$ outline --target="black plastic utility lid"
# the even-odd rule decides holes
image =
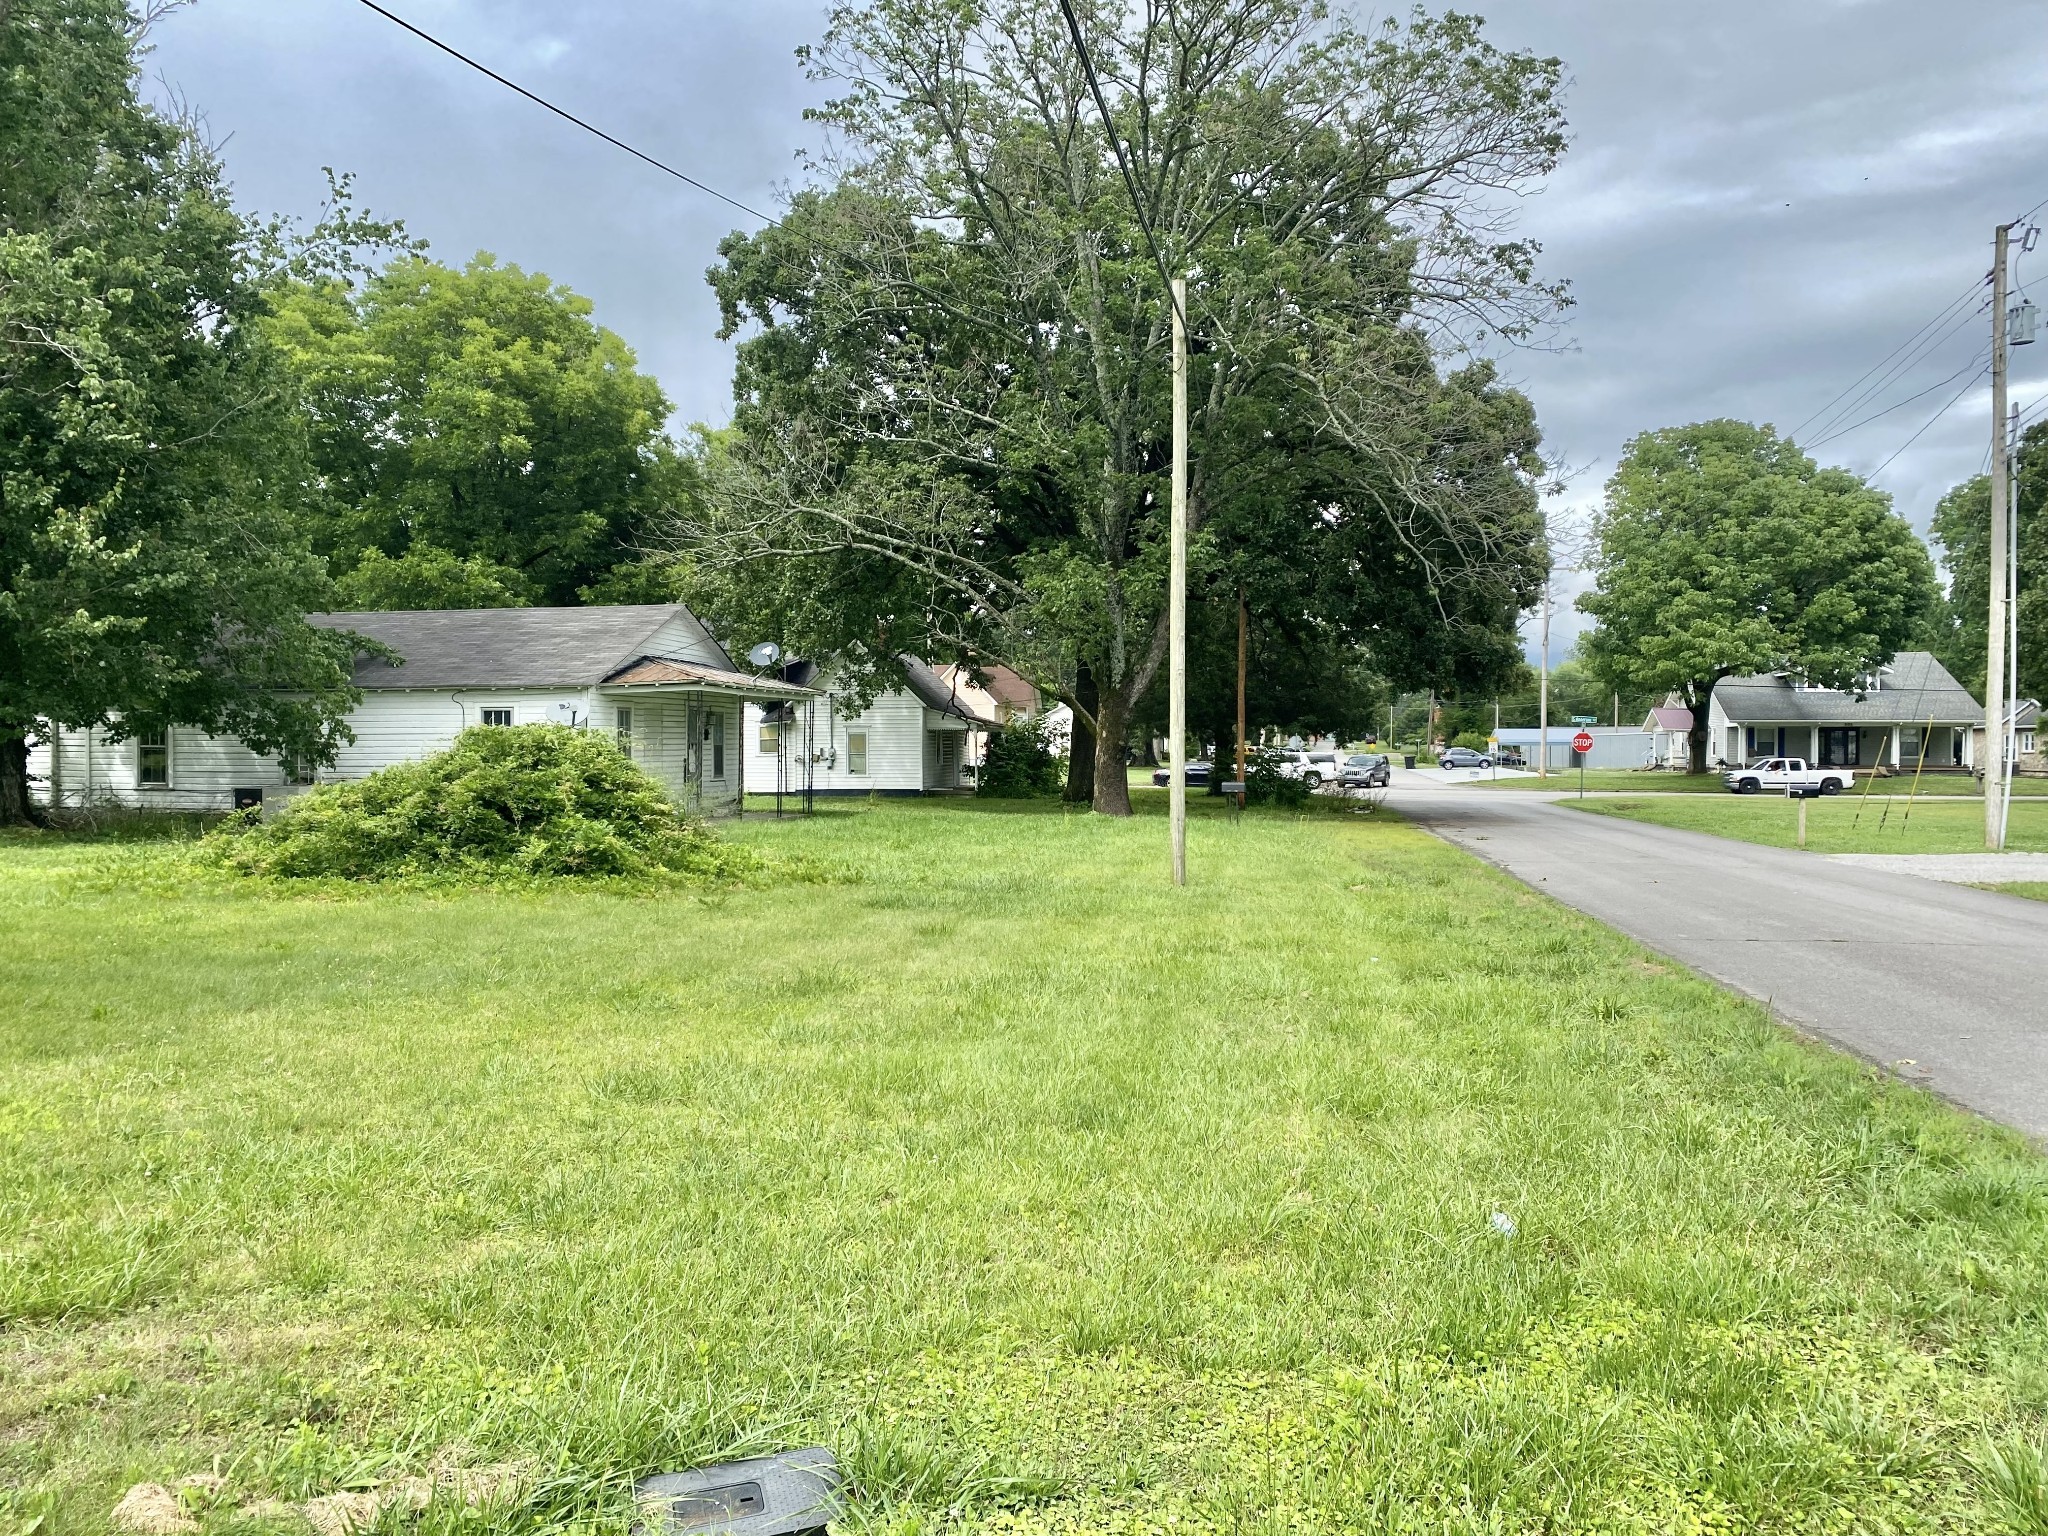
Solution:
[[[647,1478],[636,1485],[635,1496],[652,1530],[682,1536],[721,1532],[721,1536],[792,1536],[821,1530],[842,1512],[836,1459],[828,1447],[812,1447]]]

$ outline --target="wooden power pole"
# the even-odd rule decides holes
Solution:
[[[1245,784],[1247,749],[1246,745],[1247,715],[1248,609],[1244,589],[1240,586],[1238,594],[1237,672],[1235,782]],[[1245,794],[1240,790],[1240,808],[1244,804]]]
[[[1186,885],[1186,589],[1187,567],[1187,340],[1185,330],[1186,279],[1177,277],[1171,283],[1172,327],[1172,455],[1170,520],[1169,675],[1170,823],[1172,879],[1175,886]]]
[[[1541,610],[1539,672],[1539,717],[1538,778],[1548,778],[1549,671],[1548,660],[1550,617],[1550,577],[1546,570]]]
[[[1996,227],[1992,290],[1992,410],[1993,442],[1991,476],[1988,658],[1985,679],[1985,761],[1982,767],[1986,849],[2001,851],[2003,844],[2002,805],[2004,776],[2007,770],[2005,746],[2006,719],[2007,563],[2009,500],[2007,434],[2007,350],[2006,337],[2010,224]]]

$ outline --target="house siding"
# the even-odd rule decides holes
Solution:
[[[812,781],[814,792],[834,795],[919,793],[925,789],[925,707],[905,690],[881,693],[863,712],[846,714],[843,702],[828,691],[812,708],[813,745],[817,756]],[[762,707],[750,703],[745,710],[744,742],[746,785],[751,794],[774,794],[777,785],[778,755],[760,751]],[[803,706],[797,706],[797,724],[788,728],[782,767],[784,793],[801,792],[804,781],[802,756]],[[851,732],[866,732],[866,773],[854,774],[848,761],[847,738]]]
[[[464,727],[481,724],[485,708],[510,708],[515,725],[562,719],[561,705],[576,724],[613,733],[621,704],[634,710],[634,757],[688,809],[710,815],[734,810],[740,797],[737,701],[653,696],[612,697],[590,689],[463,690],[372,691],[347,718],[355,739],[341,747],[333,765],[318,770],[317,782],[352,781],[399,762],[413,761],[446,749]],[[278,759],[257,754],[237,739],[209,735],[188,726],[171,730],[171,783],[167,789],[139,785],[135,741],[111,742],[103,729],[63,731],[55,786],[50,785],[51,743],[37,740],[30,748],[30,775],[39,785],[38,799],[72,807],[105,803],[181,812],[230,808],[237,788],[261,788],[267,804],[296,793]],[[707,780],[700,796],[688,780],[690,727],[714,714],[724,718],[727,770],[724,780]],[[707,743],[703,761],[708,776],[712,754]]]

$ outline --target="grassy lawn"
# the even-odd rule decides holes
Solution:
[[[1396,820],[1343,814],[1195,818],[1190,890],[1168,889],[1159,794],[1133,823],[959,801],[846,807],[732,834],[841,864],[859,879],[699,896],[391,894],[313,900],[187,881],[160,848],[23,839],[0,844],[0,1342],[0,1534],[99,1532],[128,1483],[219,1469],[207,1531],[289,1523],[232,1511],[245,1498],[297,1500],[458,1461],[527,1467],[522,1501],[490,1514],[423,1517],[443,1531],[625,1530],[624,1478],[764,1445],[828,1441],[852,1469],[863,1531],[1988,1532],[2017,1517],[2048,1421],[2048,1165],[2013,1137],[1783,1032],[1741,1003]]]
[[[2015,882],[1989,885],[1983,888],[1999,891],[2033,900],[2048,901],[2048,883],[2036,882]]]
[[[1983,853],[1984,810],[1981,801],[1909,802],[1905,796],[1843,795],[1808,801],[1808,850],[1825,853]],[[1737,796],[1725,794],[1712,800],[1610,799],[1565,802],[1589,813],[1632,819],[1780,847],[1796,847],[1798,804],[1779,796]],[[2048,803],[2016,803],[2008,823],[2007,847],[2016,851],[2048,851]]]

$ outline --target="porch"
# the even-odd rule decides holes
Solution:
[[[1829,725],[1805,722],[1763,723],[1728,727],[1727,762],[1753,762],[1776,756],[1798,757],[1821,766],[1912,772],[1970,771],[1974,768],[1974,737],[1970,723],[1894,723]]]
[[[739,813],[746,793],[742,736],[746,703],[788,706],[816,698],[815,691],[795,684],[683,662],[647,658],[609,677],[596,690],[598,728],[611,730],[621,750],[668,789],[676,804],[691,814],[711,816]]]

